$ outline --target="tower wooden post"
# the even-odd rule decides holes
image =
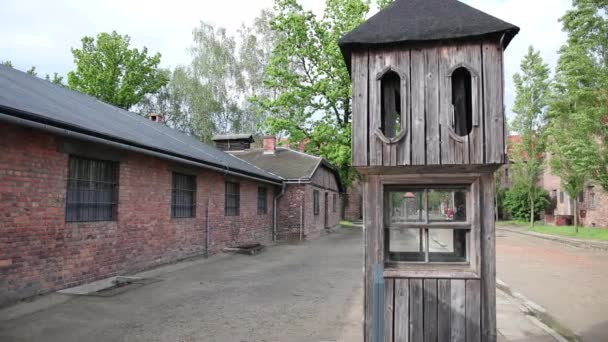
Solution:
[[[353,115],[352,119],[353,165],[363,177],[365,241],[365,341],[496,341],[494,172],[505,160],[505,121],[503,107],[503,51],[520,29],[455,0],[396,0],[394,3],[343,37],[339,43],[350,72],[353,85]]]

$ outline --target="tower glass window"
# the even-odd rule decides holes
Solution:
[[[386,254],[388,261],[397,262],[438,263],[469,263],[468,247],[472,228],[470,221],[470,186],[466,185],[451,186],[409,187],[389,187],[385,193],[385,226]]]

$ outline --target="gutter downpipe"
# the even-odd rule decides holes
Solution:
[[[273,241],[277,241],[277,211],[278,213],[277,207],[277,203],[278,199],[282,197],[285,193],[286,185],[287,184],[283,183],[281,188],[281,192],[273,198]]]
[[[277,185],[282,185],[283,183],[275,182],[265,179],[247,175],[225,169],[169,155],[109,140],[71,131],[67,129],[55,127],[50,125],[19,118],[2,113],[0,113],[0,121],[2,121],[18,125],[36,129],[63,136],[82,140],[94,143],[143,154],[194,166],[201,168],[208,169],[233,175],[239,177],[255,180],[255,181]]]

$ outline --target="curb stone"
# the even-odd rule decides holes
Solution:
[[[501,226],[497,225],[496,230],[502,230],[507,231],[523,235],[531,236],[557,242],[580,248],[593,249],[597,250],[608,251],[608,242],[588,240],[577,239],[534,232],[531,232],[520,229]]]
[[[523,311],[527,318],[554,338],[560,342],[576,342],[580,341],[579,336],[562,325],[548,313],[546,309],[540,305],[530,300],[520,293],[512,291],[509,285],[497,278],[496,283],[496,288],[519,304],[521,310]]]

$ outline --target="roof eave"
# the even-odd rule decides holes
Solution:
[[[352,42],[345,40],[346,36],[341,39],[338,44],[350,75],[352,71],[351,66],[351,58],[353,52],[368,49],[372,49],[390,47],[401,47],[405,48],[413,46],[428,45],[434,45],[442,42],[455,41],[464,41],[479,40],[491,38],[498,40],[502,45],[503,50],[506,49],[512,40],[519,32],[520,28],[514,25],[512,28],[475,35],[471,35],[459,37],[451,37],[428,40],[408,40],[389,42],[370,43],[368,42]]]
[[[220,169],[224,171],[238,175],[240,174],[248,178],[255,178],[267,183],[278,185],[282,185],[282,179],[274,179],[244,171],[230,168],[221,164],[217,164],[171,152],[165,150],[131,142],[127,140],[96,132],[77,126],[57,120],[50,119],[33,113],[13,108],[0,105],[0,113],[9,116],[41,125],[63,130],[119,144],[150,151],[169,157],[175,157],[180,158],[186,161],[192,161],[201,165],[201,167],[206,167],[217,170]]]

